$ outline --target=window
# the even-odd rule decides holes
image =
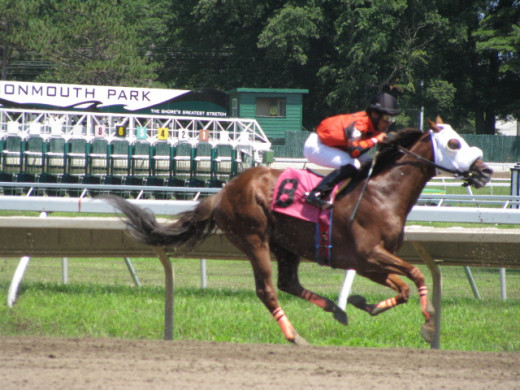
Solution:
[[[232,101],[232,112],[231,116],[234,117],[238,117],[238,100],[237,98],[233,98]]]
[[[286,98],[257,98],[256,103],[256,117],[286,117]]]

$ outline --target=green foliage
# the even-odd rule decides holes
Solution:
[[[446,22],[433,7],[426,7],[422,3],[402,1],[376,1],[372,2],[354,2],[338,16],[334,23],[337,34],[335,40],[339,58],[336,65],[342,66],[338,69],[337,88],[332,89],[336,95],[329,100],[336,105],[335,110],[339,110],[347,104],[346,109],[351,110],[362,108],[369,96],[378,90],[387,89],[393,90],[394,94],[413,95],[417,93],[416,89],[422,77],[420,71],[429,62],[428,47],[444,30],[443,26]]]
[[[513,6],[513,1],[499,1],[490,6],[490,11],[480,22],[480,28],[472,34],[478,39],[476,46],[478,52],[495,51],[501,54],[500,70],[503,72],[513,71],[520,72],[520,10],[517,6]]]
[[[139,86],[148,85],[156,78],[154,71],[155,65],[149,62],[139,42],[142,26],[140,20],[140,9],[148,3],[144,0],[135,0],[122,2],[114,0],[110,1],[88,0],[79,2],[74,0],[54,1],[49,0],[44,14],[37,20],[33,20],[33,28],[41,31],[40,39],[34,47],[45,58],[54,63],[55,67],[37,78],[41,81],[51,81],[68,83]]]
[[[293,62],[298,65],[305,65],[308,61],[308,55],[310,48],[310,40],[318,38],[318,25],[322,21],[321,10],[316,7],[297,7],[290,5],[286,5],[269,19],[267,24],[260,35],[258,41],[258,48],[267,49],[267,55],[273,58],[285,59],[286,61]]]
[[[445,112],[451,110],[455,105],[455,97],[456,89],[454,85],[450,83],[445,80],[438,80],[434,79],[430,81],[430,82],[424,96],[427,101],[439,108],[440,112]]]
[[[487,12],[479,23],[479,28],[473,32],[473,36],[476,40],[476,52],[489,61],[489,70],[494,72],[494,88],[501,93],[493,98],[497,107],[497,114],[503,118],[513,115],[520,119],[520,97],[517,92],[520,87],[519,75],[520,71],[520,7],[517,2],[509,0],[502,0],[489,3]]]
[[[0,3],[0,52],[1,70],[0,79],[7,79],[9,63],[18,61],[22,59],[31,60],[35,59],[35,53],[31,52],[31,47],[38,38],[38,33],[31,26],[34,21],[38,18],[40,7],[42,7],[43,0],[27,0],[23,1],[15,0],[2,0]]]
[[[306,88],[311,92],[304,100],[304,127],[311,129],[325,116],[364,108],[369,97],[379,90],[389,91],[398,97],[405,112],[399,122],[405,126],[418,126],[419,106],[424,108],[426,118],[440,114],[455,127],[468,133],[494,134],[495,118],[520,117],[519,105],[520,75],[519,71],[520,5],[514,0],[421,1],[399,0],[346,1],[286,0],[266,1],[254,0],[85,0],[4,0],[0,5],[0,27],[3,77],[91,84],[114,84],[140,86],[161,85],[176,88],[212,87],[227,90],[239,87]],[[25,66],[32,74],[16,73]]]

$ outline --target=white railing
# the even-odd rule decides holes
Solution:
[[[105,138],[110,142],[116,139],[125,138],[132,143],[139,142],[146,142],[153,144],[163,141],[175,145],[182,143],[189,143],[194,147],[200,142],[209,142],[214,148],[218,145],[230,145],[235,148],[254,157],[255,161],[261,161],[261,154],[271,149],[271,143],[256,120],[245,118],[220,118],[156,115],[142,115],[61,111],[25,110],[0,108],[0,138],[10,135],[17,135],[25,139],[33,135],[41,136],[45,139],[53,137],[61,137],[67,140],[74,138],[81,138],[91,141],[95,138]],[[119,132],[122,127],[123,137]]]
[[[140,191],[140,195],[136,198],[129,201],[137,205],[147,208],[157,214],[164,215],[174,215],[194,208],[198,203],[198,199],[201,194],[210,194],[218,192],[219,188],[210,188],[202,187],[198,188],[178,187],[101,185],[65,184],[21,183],[0,183],[0,187],[4,184],[11,186],[38,186],[48,188],[59,188],[84,189],[85,194],[86,188],[101,191]],[[476,207],[469,207],[429,206],[415,205],[408,217],[407,221],[468,223],[497,224],[520,224],[520,208]],[[104,200],[86,197],[73,198],[65,197],[11,196],[0,196],[0,210],[12,210],[46,212],[80,212],[103,213],[114,213],[114,209]],[[162,200],[140,199],[143,191],[167,191],[194,194],[193,200]],[[480,196],[473,196],[470,200],[481,206],[501,203],[512,205],[520,203],[520,197]]]
[[[77,198],[67,198],[74,202],[81,201],[85,202],[88,198],[89,191],[98,193],[114,191],[119,192],[133,192],[137,193],[136,199],[139,200],[147,193],[159,192],[164,193],[182,193],[184,196],[189,194],[193,196],[193,200],[197,200],[202,194],[211,194],[220,191],[220,188],[198,187],[180,187],[158,186],[128,185],[89,184],[57,183],[32,183],[22,182],[18,183],[12,182],[0,182],[0,188],[7,188],[26,189],[25,195],[20,198],[34,199],[34,203],[40,203],[35,200],[40,199],[44,202],[52,197],[33,197],[35,190],[41,188],[48,190],[65,191],[77,190],[82,192]],[[3,199],[14,198],[16,197],[10,196],[0,197]],[[2,208],[2,204],[0,204],[0,211]],[[29,204],[33,201],[29,199]]]
[[[520,196],[506,195],[474,195],[452,194],[431,194],[423,193],[418,200],[417,204],[434,206],[438,207],[447,205],[454,206],[481,207],[520,208]]]
[[[57,212],[86,213],[114,214],[117,210],[104,199],[80,198],[52,197],[3,196],[0,196],[0,210],[23,211],[31,211],[48,213]],[[193,209],[199,202],[196,200],[169,200],[171,201],[145,199],[135,200],[127,200],[140,207],[151,210],[154,214],[161,215],[175,215]]]
[[[407,219],[409,221],[438,222],[469,223],[496,224],[520,224],[520,209],[476,208],[478,207],[442,207],[418,206],[414,206]]]

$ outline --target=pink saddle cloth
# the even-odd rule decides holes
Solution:
[[[271,210],[300,219],[312,222],[318,222],[324,218],[328,220],[329,210],[322,210],[305,202],[305,194],[309,192],[318,185],[323,177],[311,171],[299,169],[287,168],[279,177],[276,184],[271,206]],[[333,202],[338,188],[341,183],[334,188],[331,194],[331,201]]]
[[[311,222],[318,222],[320,213],[320,209],[305,202],[305,194],[311,190],[321,181],[322,177],[310,171],[290,168],[287,168],[279,177],[276,185],[271,207],[274,211]]]
[[[320,264],[326,264],[330,265],[330,251],[331,247],[330,238],[330,232],[332,216],[332,208],[324,210],[305,202],[305,194],[310,191],[321,181],[322,177],[316,173],[306,170],[287,168],[280,176],[277,181],[274,192],[271,208],[273,211],[310,222],[316,223],[316,261]],[[331,195],[333,201],[338,187],[337,185]]]

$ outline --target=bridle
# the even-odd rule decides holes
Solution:
[[[401,153],[410,155],[411,156],[432,167],[451,173],[458,177],[462,178],[464,182],[463,185],[465,187],[470,185],[470,180],[474,174],[468,171],[464,172],[443,167],[439,165],[434,162],[423,157],[401,146],[396,146]]]
[[[409,155],[430,166],[447,172],[455,175],[455,176],[463,179],[463,186],[466,187],[470,185],[472,179],[475,174],[469,171],[463,172],[443,167],[430,160],[423,157],[397,144],[397,148],[399,152]],[[351,222],[353,222],[356,216],[362,198],[366,189],[367,185],[372,173],[373,168],[375,164],[375,160],[377,157],[377,152],[376,155],[373,160],[372,160],[367,179],[362,189],[359,197],[353,209],[350,219]]]

